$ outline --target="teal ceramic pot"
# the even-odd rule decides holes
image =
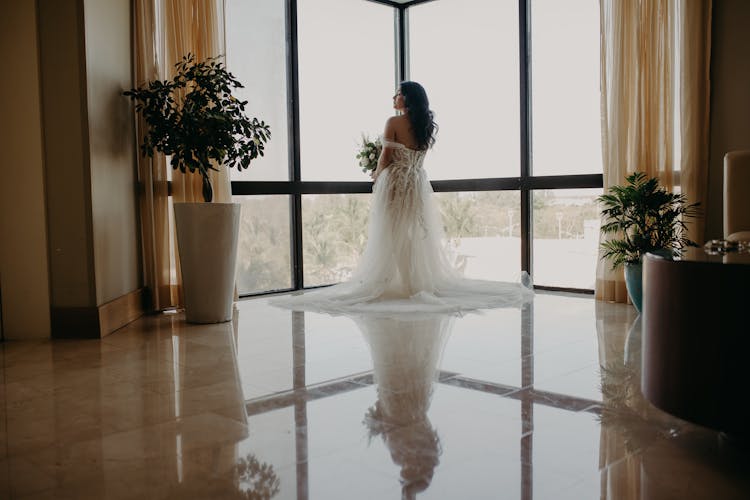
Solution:
[[[642,263],[633,264],[629,263],[625,263],[625,275],[626,287],[631,301],[639,313],[641,312],[642,308]]]

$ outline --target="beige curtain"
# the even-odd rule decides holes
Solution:
[[[708,132],[710,29],[711,0],[600,0],[601,24],[601,88],[603,173],[604,189],[623,182],[628,174],[639,171],[658,178],[666,189],[685,193],[691,202],[698,201],[705,205],[708,164]],[[596,299],[625,303],[627,297],[622,270],[613,271],[609,262],[599,260],[597,266]],[[690,237],[697,242],[703,242],[704,225],[702,221],[690,228]]]
[[[173,77],[174,64],[190,51],[199,60],[224,54],[224,0],[134,0],[134,65],[135,85],[142,85],[152,79],[167,79]],[[151,309],[160,310],[181,305],[182,301],[179,259],[176,250],[172,202],[203,202],[200,175],[173,171],[163,155],[151,157],[138,155],[138,168],[144,283],[150,293]],[[227,169],[219,169],[211,177],[215,202],[231,202],[231,188]],[[137,116],[137,136],[140,144],[146,129],[145,122]],[[168,196],[168,180],[172,180],[172,198]]]

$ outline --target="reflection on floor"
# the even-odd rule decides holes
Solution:
[[[598,303],[586,296],[541,294],[524,310],[502,309],[460,317],[430,316],[348,318],[286,311],[267,306],[265,298],[240,302],[233,323],[204,326],[186,324],[178,313],[147,317],[100,341],[16,342],[0,343],[0,498],[86,498],[463,499],[750,499],[749,452],[714,433],[668,416],[649,405],[639,392],[640,324],[631,306]]]

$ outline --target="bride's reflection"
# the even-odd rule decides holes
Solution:
[[[402,315],[397,317],[359,316],[351,318],[357,323],[370,347],[378,398],[374,405],[368,410],[364,420],[372,439],[380,436],[390,451],[393,461],[401,467],[402,498],[411,499],[429,486],[441,453],[440,440],[427,415],[442,353],[453,326],[453,316],[434,314],[430,315]]]

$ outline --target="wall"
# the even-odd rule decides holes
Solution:
[[[51,302],[53,308],[86,307],[95,305],[94,263],[91,220],[91,186],[88,164],[88,130],[86,114],[85,54],[83,36],[83,5],[78,1],[38,0],[40,58],[46,177],[47,185],[47,208],[50,261]]]
[[[45,201],[45,190],[39,84],[36,7],[34,2],[3,2],[3,12],[0,18],[0,45],[4,50],[4,72],[0,82],[0,108],[2,115],[0,122],[0,149],[3,153],[3,160],[0,164],[0,287],[2,291],[2,310],[3,332],[6,339],[40,338],[50,336],[49,293]]]
[[[131,48],[130,25],[131,6],[129,0],[84,0],[86,52],[86,77],[93,236],[93,246],[96,282],[96,304],[101,305],[139,288],[140,266],[135,188],[135,150],[132,109],[127,98],[121,95],[123,91],[131,88]]]
[[[750,150],[750,0],[713,0],[712,48],[711,65],[711,115],[709,169],[708,206],[706,212],[706,239],[721,238],[723,234],[723,157],[726,152],[734,150]]]
[[[130,27],[131,1],[127,0],[38,0],[4,3],[0,24],[0,40],[9,73],[0,80],[0,109],[4,110],[0,126],[0,145],[4,155],[0,185],[0,283],[2,287],[4,335],[9,338],[104,335],[140,315],[140,264],[135,184],[135,146],[130,104],[120,93],[131,86],[131,46]]]

